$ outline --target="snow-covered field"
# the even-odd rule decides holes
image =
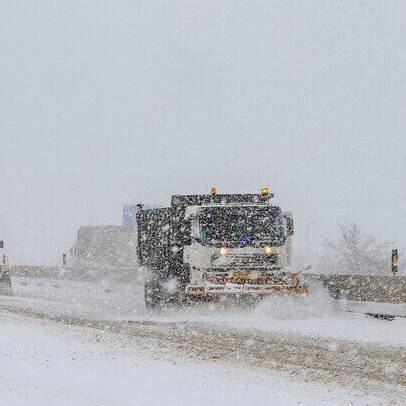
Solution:
[[[179,404],[186,402],[209,405],[226,405],[355,404],[404,404],[406,397],[406,319],[399,318],[392,321],[377,320],[361,314],[342,312],[342,308],[352,305],[334,303],[321,291],[308,298],[271,298],[248,308],[225,304],[220,306],[209,304],[193,306],[177,311],[172,309],[156,312],[147,311],[143,304],[142,285],[113,283],[108,281],[89,282],[13,278],[14,297],[0,297],[0,322],[2,334],[0,340],[0,404],[11,405],[64,404],[89,405],[144,405]]]

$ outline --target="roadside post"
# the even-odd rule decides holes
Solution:
[[[63,266],[66,266],[67,262],[67,255],[64,253],[63,252],[62,261]]]
[[[4,247],[4,241],[2,240],[0,240],[0,251],[2,259],[1,261],[0,268],[0,273],[2,269],[2,265],[6,265],[6,256],[3,251]]]
[[[2,240],[0,240],[0,252],[1,256],[0,269],[0,274],[3,267],[4,266],[8,265],[8,256],[4,253],[3,248],[4,250],[4,241]]]
[[[392,274],[395,275],[398,271],[398,251],[397,249],[393,249],[392,251],[391,262],[391,266]]]
[[[0,263],[0,295],[11,295],[13,294],[10,275],[9,269],[4,265],[7,265],[8,261],[7,255],[3,253],[4,245],[4,241],[0,239],[0,251],[2,259]]]

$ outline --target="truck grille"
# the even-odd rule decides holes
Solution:
[[[264,267],[277,264],[279,259],[277,254],[266,255],[258,253],[259,254],[242,255],[244,254],[229,254],[227,257],[227,266],[238,267]]]

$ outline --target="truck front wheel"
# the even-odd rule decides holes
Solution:
[[[185,303],[185,298],[184,291],[186,286],[179,277],[174,277],[170,278],[157,278],[146,280],[144,284],[144,295],[146,308],[151,309],[161,308],[169,306],[171,307],[181,305]]]
[[[154,280],[150,281],[146,280],[144,284],[144,292],[145,304],[147,309],[153,309],[157,308],[161,306],[163,301],[163,294],[161,285],[158,280]]]

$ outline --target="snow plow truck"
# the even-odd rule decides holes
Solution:
[[[148,308],[161,307],[170,303],[181,304],[189,300],[198,301],[226,295],[248,295],[259,296],[273,294],[303,294],[308,292],[308,285],[302,281],[300,275],[288,271],[291,253],[291,239],[294,231],[293,220],[290,213],[283,213],[280,208],[271,204],[270,199],[274,196],[266,188],[262,188],[260,194],[218,194],[215,188],[207,195],[172,195],[170,208],[146,209],[139,205],[137,215],[138,238],[137,253],[139,263],[146,271],[145,286],[145,301]]]

